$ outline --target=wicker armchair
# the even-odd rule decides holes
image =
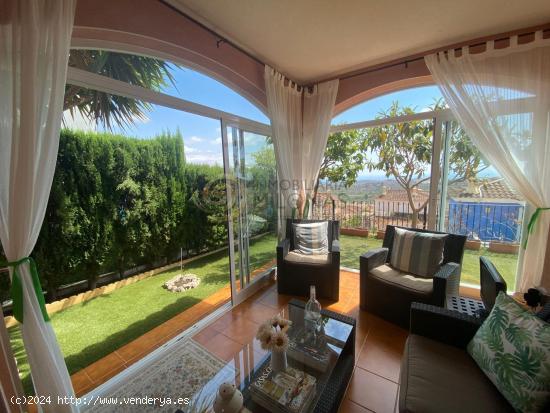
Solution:
[[[409,324],[410,307],[412,302],[419,302],[444,307],[448,295],[458,295],[461,267],[466,237],[461,235],[449,234],[445,241],[442,264],[439,270],[435,274],[431,283],[425,279],[410,275],[406,277],[395,276],[391,278],[383,278],[377,271],[373,272],[378,266],[389,265],[391,257],[395,230],[395,226],[387,225],[382,248],[371,250],[360,256],[360,307],[383,318],[407,328]],[[406,228],[413,231],[433,233],[438,232]]]
[[[339,234],[339,221],[328,221],[328,241],[329,253],[326,261],[322,262],[309,262],[305,261],[299,262],[290,259],[288,253],[294,250],[294,244],[293,223],[305,223],[324,222],[321,220],[311,220],[287,219],[286,224],[286,235],[285,239],[281,241],[277,247],[277,283],[278,293],[301,296],[309,296],[309,286],[315,285],[317,297],[324,298],[337,301],[339,297],[339,277],[340,257]],[[307,256],[303,257],[307,260]]]

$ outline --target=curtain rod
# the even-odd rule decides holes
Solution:
[[[381,64],[380,66],[372,66],[356,72],[331,77],[314,82],[319,83],[336,79],[343,80],[348,79],[366,74],[388,69],[394,67],[404,65],[406,66],[410,63],[416,62],[424,59],[425,56],[434,53],[451,50],[460,51],[465,46],[470,47],[478,47],[486,44],[487,42],[492,40],[496,42],[506,40],[513,36],[517,36],[520,38],[527,36],[532,36],[537,31],[542,30],[544,32],[550,30],[550,24],[546,24],[505,33],[472,40],[473,43],[464,42],[463,44],[455,44],[435,49],[430,50],[385,64]]]
[[[157,0],[162,4],[178,14],[184,17],[208,32],[218,39],[216,42],[218,49],[221,44],[225,43],[252,59],[263,66],[266,64],[250,53],[226,38],[227,37],[222,36],[204,24],[200,22],[186,13],[179,9],[174,6],[166,0]]]

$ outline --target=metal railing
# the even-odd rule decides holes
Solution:
[[[484,242],[497,241],[509,243],[518,243],[520,239],[525,206],[521,203],[469,202],[455,202],[451,201],[446,209],[445,226],[448,232],[465,235],[471,240],[478,240]],[[369,231],[384,230],[387,225],[395,225],[413,227],[413,210],[408,202],[372,200],[362,201],[347,201],[318,198],[312,207],[312,218],[317,219],[338,219],[341,223],[341,228],[369,229]],[[417,214],[417,228],[426,228],[428,212],[428,207],[424,206]]]
[[[384,230],[386,225],[413,226],[413,210],[408,202],[398,202],[373,200],[365,201],[345,201],[328,199],[317,199],[312,208],[312,218],[317,219],[335,219],[341,221],[341,228],[353,228],[373,230]],[[417,212],[417,228],[426,228],[428,207],[426,206]]]

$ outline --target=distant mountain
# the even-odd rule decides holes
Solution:
[[[320,182],[319,192],[330,192],[334,194],[338,194],[340,198],[346,197],[351,201],[361,201],[372,200],[382,194],[384,186],[387,189],[402,189],[400,185],[393,179],[389,179],[385,177],[360,177],[356,183],[347,189],[343,184],[340,183]],[[420,185],[420,188],[427,191],[429,190],[429,181]]]

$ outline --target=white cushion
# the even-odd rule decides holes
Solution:
[[[284,260],[288,262],[296,263],[315,264],[325,264],[329,263],[330,258],[328,254],[318,254],[310,255],[302,254],[295,251],[291,251],[285,256]]]
[[[296,224],[293,224],[294,240],[294,250],[306,255],[328,254],[328,222]]]

